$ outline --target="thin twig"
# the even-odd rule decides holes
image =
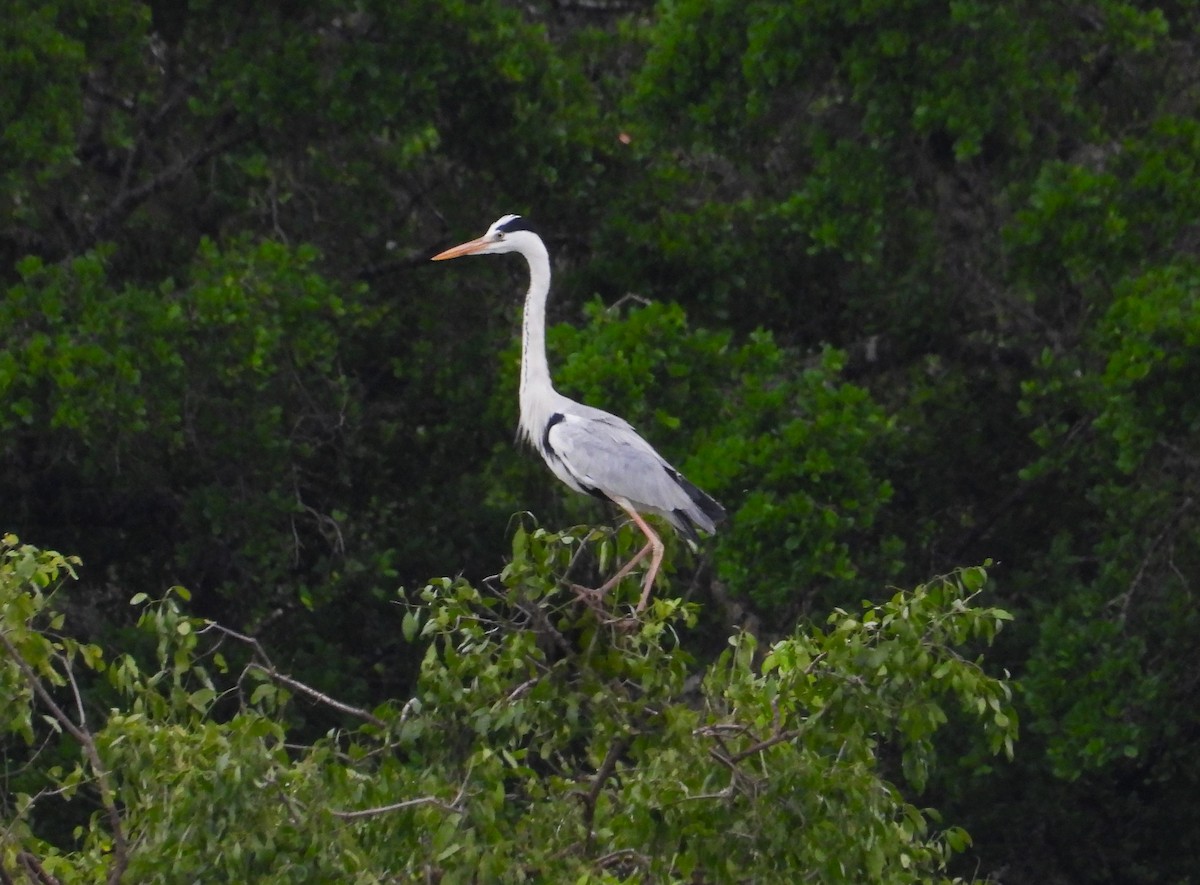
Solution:
[[[264,661],[269,668],[274,669],[273,665],[257,639],[252,636],[224,626],[214,621],[207,621],[204,627],[199,630],[198,634],[204,634],[212,629],[252,647],[256,655]]]
[[[340,712],[363,720],[386,731],[387,723],[366,709],[354,706],[338,700],[277,670],[257,639],[251,636],[226,627],[214,621],[209,621],[200,633],[214,630],[250,646],[259,661],[252,661],[246,666],[246,670],[254,669],[266,675],[269,679]]]
[[[1125,622],[1133,596],[1141,583],[1158,548],[1177,531],[1179,521],[1184,514],[1193,504],[1193,498],[1189,496],[1182,503],[1171,515],[1148,547],[1145,554],[1126,591],[1110,602],[1110,604],[1120,601],[1119,621]]]
[[[749,734],[750,730],[747,726],[737,723],[715,723],[713,724],[699,727],[693,731],[693,735],[700,736],[710,736],[714,737],[725,733],[734,734]]]
[[[637,865],[644,868],[649,866],[650,862],[649,858],[634,849],[629,848],[625,849],[618,849],[597,859],[596,864],[602,869],[616,864],[627,859],[635,861]]]
[[[726,800],[732,797],[734,793],[734,786],[735,780],[731,780],[730,784],[725,788],[719,791],[683,796],[676,800],[670,804],[680,804],[684,802],[709,800],[716,799]]]
[[[127,187],[115,196],[106,208],[100,212],[89,228],[89,243],[101,239],[113,225],[146,200],[175,183],[200,164],[246,139],[248,133],[237,131],[220,138],[215,137],[214,125],[206,135],[216,140],[196,150],[133,187]]]
[[[87,727],[84,707],[80,691],[69,662],[65,656],[59,652],[55,652],[54,656],[62,665],[63,669],[66,674],[72,692],[78,719],[78,723],[81,728]]]
[[[511,703],[521,697],[540,680],[541,676],[536,676],[518,685],[507,697],[507,701]]]
[[[516,601],[517,607],[527,615],[539,635],[548,637],[565,657],[573,657],[573,650],[561,632],[554,627],[546,611],[538,605],[521,600]]]
[[[342,713],[359,718],[381,729],[386,730],[387,726],[386,722],[365,709],[348,704],[338,700],[272,668],[256,662],[252,662],[247,665],[247,669],[255,669],[267,675],[270,679]]]
[[[632,292],[627,292],[613,303],[607,307],[606,311],[614,314],[619,313],[622,308],[628,303],[632,302],[642,307],[650,306],[651,302],[648,298],[639,294]]]
[[[436,797],[428,796],[405,800],[387,805],[351,811],[330,811],[334,817],[344,820],[352,820],[378,816],[405,809],[425,805],[432,805],[452,813],[463,813],[461,805],[469,780],[469,771],[468,776],[454,799],[449,804]]]
[[[731,756],[730,761],[735,764],[745,759],[780,743],[789,741],[801,734],[801,729],[792,729],[787,731],[778,732],[770,737],[760,741],[748,748]]]

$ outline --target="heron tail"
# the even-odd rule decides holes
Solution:
[[[726,511],[720,503],[676,471],[674,477],[681,488],[685,491],[693,506],[686,509],[677,509],[675,513],[679,520],[681,530],[690,540],[697,541],[696,528],[711,534],[715,531],[715,527],[726,518]]]

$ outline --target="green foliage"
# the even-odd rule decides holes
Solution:
[[[1016,726],[1007,686],[959,651],[966,643],[990,642],[1009,615],[975,605],[986,573],[972,568],[851,613],[836,611],[825,629],[801,629],[761,651],[750,634],[735,634],[717,661],[701,666],[682,646],[694,608],[664,597],[631,629],[609,621],[559,587],[583,545],[610,543],[588,529],[560,534],[517,528],[511,561],[493,584],[479,589],[460,579],[435,580],[406,605],[402,629],[426,649],[416,691],[402,707],[354,708],[278,672],[259,643],[214,623],[183,614],[181,589],[157,602],[135,597],[150,654],[105,656],[69,638],[43,590],[73,572],[71,561],[6,539],[0,581],[4,599],[4,684],[19,712],[7,725],[29,744],[58,732],[82,754],[72,770],[30,762],[47,787],[35,793],[17,792],[7,807],[0,869],[38,870],[64,880],[217,876],[242,881],[349,878],[365,881],[429,877],[615,882],[649,878],[659,881],[793,881],[799,876],[881,882],[945,881],[946,861],[969,845],[969,835],[905,799],[906,790],[920,791],[936,758],[932,739],[952,704],[976,719],[995,751],[1011,752]],[[366,723],[298,745],[289,735],[284,714],[300,698],[325,704]],[[75,682],[78,665],[105,671],[118,699],[100,721],[49,699]],[[61,845],[38,834],[44,810],[82,801],[97,793],[102,808]]]
[[[1195,460],[1190,321],[1193,301],[1196,198],[1194,11],[1110,1],[1092,5],[1081,21],[1044,6],[907,2],[780,5],[674,2],[646,27],[647,58],[630,105],[652,137],[679,150],[675,178],[691,199],[674,203],[647,222],[691,243],[688,289],[722,293],[726,279],[745,278],[745,296],[730,299],[730,316],[764,317],[791,342],[832,342],[850,354],[864,338],[884,352],[864,383],[890,416],[893,431],[880,474],[896,490],[891,506],[902,523],[876,517],[877,530],[897,533],[916,562],[996,555],[1005,561],[1005,591],[1025,601],[1039,626],[1027,635],[1023,700],[1031,727],[1046,736],[1046,767],[1016,775],[997,804],[959,783],[963,808],[1022,807],[996,813],[993,839],[1011,843],[1013,820],[1053,817],[1049,844],[1110,844],[1104,856],[1059,862],[1054,848],[1005,861],[1010,875],[1024,881],[1120,881],[1136,869],[1188,869],[1188,847],[1159,852],[1154,824],[1119,838],[1081,806],[1101,807],[1135,783],[1151,800],[1170,780],[1194,781],[1194,768],[1171,748],[1193,725],[1195,670],[1185,649],[1193,618]],[[1028,781],[1056,776],[1084,779],[1071,800],[1025,790]],[[643,264],[624,273],[654,278]]]
[[[0,609],[5,656],[0,671],[0,693],[6,700],[0,724],[4,732],[20,736],[27,743],[33,743],[34,723],[32,711],[33,689],[27,678],[27,672],[51,686],[60,687],[67,684],[67,673],[77,659],[90,668],[99,663],[99,649],[58,634],[63,626],[63,616],[51,604],[61,581],[75,578],[79,559],[21,544],[16,536],[8,534],[0,542]]]
[[[5,342],[0,362],[0,426],[5,430],[3,449],[14,462],[36,472],[38,463],[77,462],[88,490],[81,502],[116,494],[127,506],[154,521],[146,530],[179,538],[173,555],[178,563],[212,555],[210,537],[250,554],[261,577],[289,571],[295,551],[261,535],[260,526],[272,525],[333,542],[337,522],[323,504],[327,451],[356,416],[350,402],[351,383],[339,366],[339,330],[353,326],[361,307],[345,300],[343,287],[326,281],[313,267],[318,255],[311,248],[244,242],[221,249],[204,243],[184,283],[166,282],[156,291],[114,283],[105,254],[90,253],[67,264],[47,265],[32,257],[21,264],[22,280],[5,291],[0,306],[0,335]],[[72,491],[53,489],[64,507],[81,508]],[[31,478],[12,476],[11,500],[20,500],[20,490]],[[43,441],[35,453],[28,442],[34,438]]]
[[[1165,267],[1148,269],[1145,273],[1127,280],[1116,292],[1112,306],[1099,323],[1097,351],[1108,355],[1098,390],[1088,392],[1097,431],[1113,441],[1116,467],[1130,475],[1147,466],[1155,445],[1187,445],[1200,427],[1200,412],[1193,396],[1200,377],[1200,306],[1195,295],[1200,289],[1200,263],[1184,258]]]
[[[725,648],[725,620],[764,624],[773,640],[809,635],[803,621],[968,562],[998,559],[999,590],[1021,626],[999,640],[1029,739],[1013,766],[993,766],[971,711],[946,702],[926,795],[976,838],[948,873],[1039,883],[1187,880],[1200,863],[1193,820],[1197,694],[1196,635],[1196,300],[1199,5],[1099,0],[1083,6],[906,0],[612,4],[343,0],[257,4],[8,3],[0,38],[0,437],[2,529],[74,550],[90,565],[63,607],[86,638],[70,659],[91,727],[107,709],[151,711],[105,748],[174,766],[173,743],[209,765],[180,777],[179,814],[147,810],[138,836],[198,879],[204,834],[176,826],[188,814],[217,831],[242,813],[260,833],[218,875],[370,880],[375,857],[399,858],[380,877],[421,877],[487,842],[452,812],[467,766],[419,772],[402,758],[383,764],[395,711],[352,736],[332,705],[286,700],[286,684],[244,665],[262,653],[214,629],[156,602],[141,630],[126,629],[126,599],[181,581],[195,590],[195,610],[261,639],[293,676],[362,710],[384,697],[412,698],[424,647],[402,641],[426,621],[389,617],[393,588],[445,572],[484,594],[514,512],[530,511],[546,528],[611,519],[512,449],[519,261],[447,276],[425,266],[425,255],[506,211],[530,213],[547,233],[555,264],[554,326],[555,377],[566,391],[626,416],[732,513],[697,562],[673,537],[655,598],[710,601],[681,641],[692,686]],[[0,830],[91,853],[59,878],[103,878],[118,843],[89,833],[111,827],[94,767],[68,732],[55,732],[16,669],[4,672],[14,696],[5,793],[39,798]],[[590,583],[638,545],[626,527],[568,542],[572,580]],[[323,793],[344,797],[343,810],[421,798],[393,815],[315,818]],[[49,590],[41,614],[6,636],[64,642]],[[50,654],[52,695],[68,714],[76,708],[64,659]],[[898,730],[879,755],[893,785],[906,778]],[[624,853],[585,875],[637,878],[640,860]],[[571,622],[569,648],[590,623],[561,592],[548,603]],[[247,776],[304,802],[271,807],[272,788],[234,795]],[[131,780],[127,798],[144,811],[157,802],[147,780]],[[134,853],[127,878],[154,878],[150,854]],[[118,649],[99,672],[82,659],[90,647]],[[50,794],[74,770],[81,778],[69,803]],[[636,640],[595,630],[597,641],[622,650]],[[3,869],[36,879],[10,852]],[[576,782],[587,797],[596,761]]]
[[[0,40],[0,62],[7,73],[0,87],[0,117],[6,120],[0,150],[0,198],[15,222],[36,218],[38,189],[53,177],[64,173],[74,164],[77,131],[84,116],[83,97],[78,86],[89,72],[89,50],[99,43],[109,44],[109,61],[130,61],[134,39],[144,34],[149,11],[144,7],[122,2],[104,3],[84,0],[50,5],[16,0],[6,8],[6,28]]]
[[[1195,295],[1200,281],[1194,261],[1183,259],[1125,280],[1096,328],[1091,346],[1107,361],[1085,374],[1047,360],[1048,382],[1028,389],[1038,402],[1069,402],[1089,419],[1086,433],[1049,423],[1042,437],[1050,451],[1036,469],[1051,470],[1080,458],[1088,461],[1087,505],[1077,532],[1063,531],[1060,542],[1065,549],[1093,552],[1101,564],[1093,584],[1061,596],[1041,620],[1041,639],[1033,656],[1027,690],[1038,728],[1045,729],[1056,772],[1073,779],[1087,770],[1152,753],[1165,736],[1161,729],[1179,727],[1179,721],[1166,724],[1166,709],[1179,704],[1179,688],[1190,679],[1191,668],[1179,654],[1190,644],[1195,618],[1185,601],[1184,576],[1196,560],[1194,499],[1196,482],[1185,467],[1200,424],[1192,393],[1200,376],[1194,355],[1200,342],[1200,320]]]
[[[224,253],[211,243],[202,244],[188,283],[181,287],[168,282],[158,292],[113,286],[105,253],[89,253],[65,265],[46,265],[33,256],[20,264],[22,279],[5,293],[1,318],[7,345],[0,364],[0,389],[5,395],[5,426],[35,425],[72,431],[89,438],[126,440],[153,432],[171,453],[186,447],[190,424],[208,424],[202,410],[215,408],[213,401],[249,386],[260,392],[277,377],[281,362],[301,371],[332,372],[337,343],[331,327],[307,322],[312,315],[337,322],[346,312],[341,296],[311,269],[316,256],[311,247],[291,250],[274,243],[234,244]]]
[[[1026,151],[1046,128],[1047,120],[1069,122],[1079,113],[1081,84],[1075,69],[1090,61],[1097,45],[1132,55],[1150,52],[1169,30],[1163,13],[1116,0],[1096,4],[1092,29],[1076,29],[1059,41],[1063,21],[1016,6],[969,2],[938,3],[927,0],[816,2],[783,6],[767,3],[708,3],[683,0],[666,4],[654,28],[647,63],[639,74],[639,98],[661,114],[687,119],[724,141],[751,145],[730,130],[743,123],[772,138],[787,103],[802,102],[801,109],[821,122],[845,123],[852,119],[865,136],[881,140],[938,134],[949,140],[955,161],[966,161],[1001,146]],[[808,131],[820,134],[826,127],[812,126]]]
[[[1037,302],[1075,318],[1058,346],[1046,348],[1032,377],[1023,386],[1022,409],[1035,420],[1040,453],[1023,474],[1029,482],[1054,484],[1068,506],[1053,532],[1047,597],[1039,601],[1036,636],[1021,685],[1030,730],[1043,735],[1048,770],[1109,804],[1120,805],[1121,783],[1137,783],[1149,790],[1190,776],[1191,763],[1173,748],[1177,738],[1195,727],[1189,689],[1196,677],[1189,650],[1196,627],[1194,596],[1187,576],[1197,564],[1194,459],[1198,422],[1195,406],[1198,277],[1194,259],[1176,248],[1194,229],[1197,171],[1194,159],[1195,123],[1168,115],[1085,164],[1050,165],[1010,231],[1018,270]],[[1147,853],[1140,830],[1113,842],[1114,868]],[[1085,817],[1063,821],[1080,840],[1095,839],[1094,823]],[[1154,864],[1164,870],[1185,870],[1191,862],[1187,848]]]
[[[830,350],[798,374],[792,374],[786,356],[766,334],[755,337],[735,358],[732,375],[738,383],[727,400],[728,424],[715,430],[700,453],[724,468],[726,487],[741,488],[741,504],[727,541],[722,541],[721,575],[737,588],[750,575],[748,593],[765,606],[783,608],[786,602],[810,605],[846,594],[864,569],[877,576],[892,572],[898,539],[886,537],[865,543],[878,513],[891,497],[891,483],[878,477],[876,461],[887,442],[889,422],[864,389],[838,379],[843,355]]]
[[[1024,202],[1006,231],[1018,275],[1035,288],[1061,289],[1063,281],[1086,292],[1104,303],[1116,279],[1146,262],[1168,258],[1178,237],[1192,226],[1200,207],[1194,187],[1198,174],[1195,157],[1200,145],[1200,122],[1165,114],[1137,136],[1088,151],[1079,161],[1045,163],[1024,198]]]

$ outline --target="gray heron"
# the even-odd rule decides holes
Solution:
[[[525,218],[509,214],[495,221],[483,236],[433,255],[434,261],[473,255],[487,255],[516,252],[525,257],[531,279],[524,306],[522,355],[519,394],[520,409],[519,436],[538,451],[552,472],[570,488],[614,503],[624,510],[645,536],[647,544],[594,593],[601,598],[649,554],[651,558],[635,613],[644,611],[665,551],[660,537],[641,515],[646,513],[659,515],[690,540],[699,541],[698,529],[711,534],[725,515],[724,507],[692,483],[655,451],[623,418],[572,400],[556,391],[551,380],[545,348],[545,309],[551,278],[549,255],[543,240]]]

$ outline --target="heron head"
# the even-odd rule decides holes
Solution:
[[[431,260],[438,261],[469,255],[479,255],[496,254],[522,250],[532,239],[540,242],[540,238],[527,220],[521,216],[509,214],[503,216],[491,225],[483,236],[448,249],[434,256]]]

